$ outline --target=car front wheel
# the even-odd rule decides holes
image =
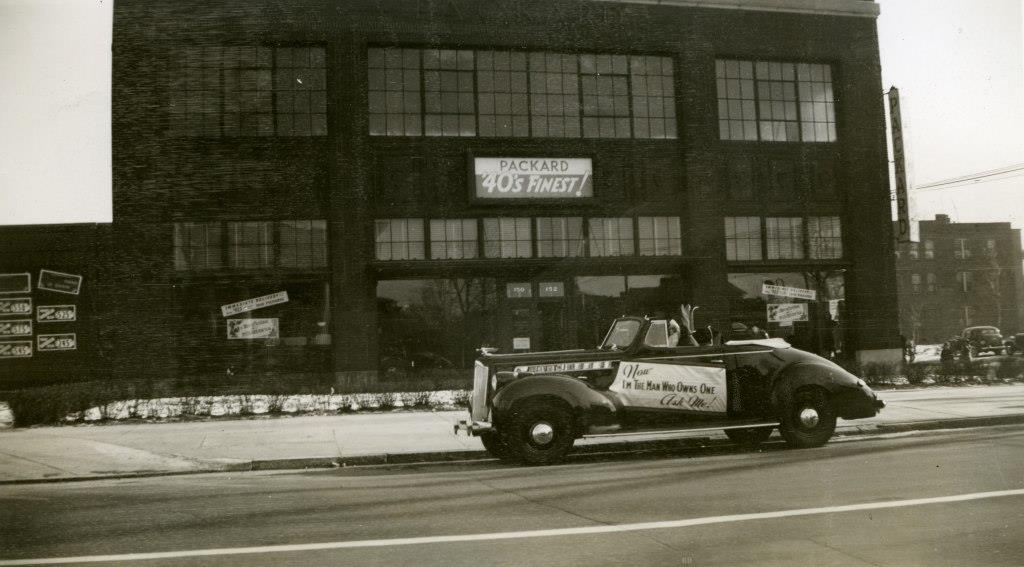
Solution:
[[[526,465],[546,465],[555,464],[563,460],[574,444],[572,415],[568,407],[551,401],[533,401],[528,400],[521,402],[513,414],[509,428],[504,437],[505,441],[517,459]]]
[[[787,443],[796,447],[805,448],[821,446],[828,442],[835,430],[836,424],[836,415],[824,392],[818,389],[805,389],[795,393],[787,407],[784,409],[781,421],[780,432]]]
[[[501,436],[496,431],[488,431],[478,435],[486,451],[492,456],[504,462],[514,461],[515,456],[511,449]]]

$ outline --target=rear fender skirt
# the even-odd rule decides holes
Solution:
[[[537,375],[522,378],[514,381],[498,390],[492,401],[494,423],[499,427],[511,413],[516,404],[529,398],[544,399],[556,399],[567,404],[572,409],[576,423],[576,435],[580,436],[592,425],[608,425],[617,423],[617,408],[611,400],[600,392],[590,388],[583,380],[563,375]]]

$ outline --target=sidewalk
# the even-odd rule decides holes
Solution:
[[[466,414],[462,411],[405,412],[133,424],[44,427],[0,431],[0,483],[222,471],[285,469],[486,458],[478,438],[452,435],[452,425]],[[839,423],[839,435],[1024,422],[1024,385],[933,387],[928,389],[879,391],[888,406],[876,418]],[[664,434],[639,437],[618,437],[578,441],[578,445],[599,445],[606,449],[640,441],[665,439]],[[720,433],[700,432],[694,437],[725,437]]]

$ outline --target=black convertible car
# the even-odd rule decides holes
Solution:
[[[527,464],[553,464],[563,459],[579,437],[678,430],[722,429],[734,441],[754,445],[768,438],[776,426],[787,442],[800,448],[824,445],[834,433],[837,418],[854,419],[874,416],[885,405],[863,381],[827,359],[792,348],[782,339],[732,341],[718,346],[671,346],[669,320],[625,316],[616,320],[597,349],[515,354],[484,354],[476,361],[469,419],[460,421],[454,428],[480,437],[486,449],[499,459]]]

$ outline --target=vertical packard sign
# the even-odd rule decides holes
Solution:
[[[889,102],[895,178],[895,185],[892,197],[896,203],[897,211],[897,231],[896,238],[898,242],[909,242],[911,237],[909,208],[904,146],[902,132],[899,93],[897,87],[891,87],[888,93]]]
[[[475,197],[479,199],[577,199],[593,197],[592,168],[592,160],[588,158],[540,158],[487,157],[474,159],[474,175]]]

